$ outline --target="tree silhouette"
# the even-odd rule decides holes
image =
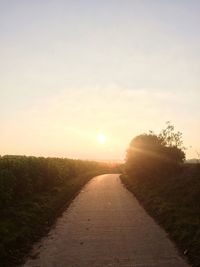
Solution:
[[[126,158],[126,170],[129,175],[133,175],[139,177],[147,177],[147,178],[160,175],[167,175],[178,170],[180,165],[185,159],[185,154],[182,147],[183,144],[182,139],[182,133],[174,131],[174,126],[167,122],[167,127],[161,131],[158,135],[151,131],[147,134],[142,134],[134,138],[131,142],[127,151]]]

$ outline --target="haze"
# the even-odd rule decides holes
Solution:
[[[70,1],[58,0],[54,1],[0,0],[0,111],[1,125],[0,154],[18,154],[67,157],[90,159],[123,159],[128,145],[132,138],[136,135],[150,130],[159,131],[165,126],[165,121],[169,120],[183,133],[185,146],[188,147],[187,158],[197,157],[196,151],[200,151],[200,111],[199,107],[200,95],[200,81],[199,77],[200,63],[200,15],[200,1],[191,0],[155,1],[150,0],[120,1]],[[96,142],[99,135],[106,136],[106,143]]]

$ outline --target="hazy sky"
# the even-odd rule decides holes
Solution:
[[[52,156],[60,156],[78,158],[113,159],[123,159],[128,144],[135,135],[151,130],[158,131],[164,127],[168,119],[184,134],[185,147],[193,146],[187,151],[188,158],[196,156],[196,150],[200,151],[200,30],[200,0],[195,0],[93,0],[89,1],[85,0],[0,0],[0,129],[1,133],[0,144],[0,154],[18,154]],[[97,142],[96,136],[100,133],[104,133],[107,137],[107,141],[104,145]]]

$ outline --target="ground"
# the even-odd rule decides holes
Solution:
[[[49,235],[36,244],[31,255],[26,261],[23,267],[86,267],[90,266],[101,267],[105,266],[148,267],[188,267],[189,265],[182,259],[174,245],[168,238],[166,232],[164,232],[144,210],[133,195],[123,186],[118,175],[113,174],[101,175],[94,178],[85,186],[69,207],[57,221],[55,227],[50,231]]]

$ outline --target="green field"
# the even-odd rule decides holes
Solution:
[[[25,253],[27,253],[34,241],[38,240],[41,236],[48,232],[49,227],[52,225],[56,217],[61,214],[73,198],[87,181],[97,174],[108,173],[111,169],[108,164],[88,161],[54,158],[42,158],[19,156],[5,156],[0,158],[0,248],[0,265],[3,267],[14,266],[19,263]]]

